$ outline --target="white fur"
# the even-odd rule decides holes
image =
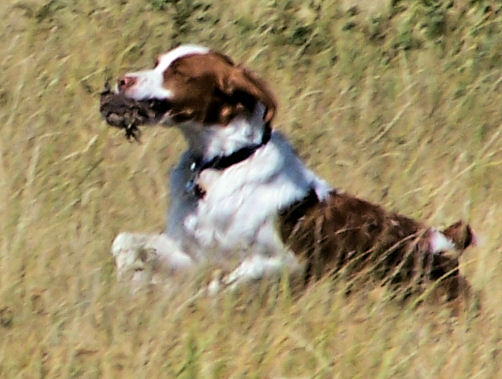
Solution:
[[[256,151],[253,156],[223,171],[203,170],[197,183],[206,191],[205,197],[200,200],[184,192],[185,184],[191,177],[190,165],[194,161],[190,151],[185,154],[171,175],[171,191],[172,195],[167,224],[167,232],[169,236],[181,242],[182,248],[200,259],[204,259],[204,250],[208,248],[213,249],[216,257],[237,253],[247,255],[250,249],[255,253],[274,255],[285,250],[275,231],[275,217],[279,210],[306,196],[310,189],[314,188],[320,198],[324,198],[330,189],[326,184],[307,169],[284,138],[278,133],[274,132],[269,143]]]
[[[128,272],[138,264],[138,249],[155,246],[155,260],[169,262],[164,266],[183,268],[223,264],[227,261],[241,261],[240,265],[226,277],[222,279],[222,286],[235,285],[265,276],[279,274],[284,270],[294,273],[300,269],[300,265],[294,256],[282,243],[276,230],[276,217],[279,210],[306,196],[312,188],[321,200],[327,196],[331,188],[304,165],[291,146],[279,132],[273,132],[270,141],[259,149],[249,158],[222,171],[207,169],[201,172],[198,183],[207,193],[201,200],[185,190],[186,183],[190,180],[192,173],[190,169],[195,157],[202,153],[207,160],[222,151],[227,155],[244,146],[255,144],[261,140],[264,127],[262,120],[263,106],[256,106],[255,114],[246,117],[238,117],[225,127],[215,125],[210,127],[187,123],[179,126],[189,141],[189,148],[183,155],[171,174],[170,187],[171,196],[167,219],[166,233],[159,240],[164,244],[154,243],[156,237],[136,235],[132,238],[119,235],[113,244],[112,251],[116,259],[118,272]],[[220,287],[212,282],[210,292]],[[181,260],[182,264],[172,264]],[[136,272],[136,276],[145,277]]]
[[[160,56],[159,57],[157,66],[153,69],[129,73],[124,76],[128,76],[135,77],[137,81],[135,85],[125,90],[125,93],[130,97],[137,100],[141,100],[154,98],[161,99],[171,99],[174,93],[169,89],[163,87],[163,72],[168,68],[171,63],[180,58],[187,55],[200,54],[205,54],[209,52],[209,49],[205,47],[197,45],[182,45]]]
[[[166,234],[172,239],[179,242],[182,249],[198,263],[215,264],[234,259],[243,262],[223,280],[223,286],[234,285],[265,276],[279,274],[284,270],[295,273],[301,268],[293,254],[282,244],[276,229],[276,216],[279,210],[304,197],[313,188],[321,199],[325,198],[331,189],[327,184],[308,170],[290,145],[280,133],[273,132],[270,141],[259,149],[249,158],[222,171],[207,169],[201,173],[197,183],[207,192],[203,199],[198,199],[185,191],[185,185],[192,175],[190,168],[195,156],[203,152],[209,159],[221,149],[229,154],[247,144],[254,144],[261,139],[263,128],[261,117],[263,109],[260,105],[249,119],[239,117],[224,128],[216,126],[207,127],[199,134],[195,133],[188,138],[190,146],[198,146],[184,153],[171,175],[171,201],[168,213]],[[190,124],[189,130],[196,131],[198,126]],[[220,287],[212,282],[211,292]],[[185,134],[189,134],[185,126],[181,126]]]
[[[251,117],[242,115],[235,117],[229,125],[222,127],[218,124],[210,126],[188,121],[180,125],[177,125],[183,134],[189,145],[189,151],[195,154],[202,155],[206,160],[210,160],[216,156],[229,155],[233,152],[243,147],[260,143],[263,135],[263,128],[262,121],[265,108],[262,104],[258,104],[254,113]],[[170,120],[165,120],[164,123],[170,125]]]
[[[125,266],[130,266],[136,264],[142,264],[136,260],[141,260],[140,254],[140,250],[143,249],[151,256],[146,259],[151,259],[152,254],[158,257],[159,261],[163,268],[174,271],[186,269],[193,264],[193,260],[188,256],[179,250],[178,246],[173,241],[169,239],[163,234],[158,234],[150,235],[131,233],[120,233],[115,239],[112,245],[112,253],[116,259],[116,262],[119,269]],[[124,255],[124,247],[135,248],[136,252],[136,256],[128,255]],[[166,256],[159,255],[158,253],[163,251],[170,251],[170,254]]]
[[[451,250],[455,248],[453,242],[442,233],[436,230],[431,230],[430,237],[429,235],[429,240],[431,252],[438,254],[448,250]]]

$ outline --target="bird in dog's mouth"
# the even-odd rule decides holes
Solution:
[[[140,100],[136,100],[111,90],[109,83],[106,82],[104,88],[100,94],[100,113],[109,125],[124,129],[125,133],[125,137],[129,140],[139,141],[141,133],[139,126],[157,123],[169,110],[169,103],[165,100],[154,99]]]

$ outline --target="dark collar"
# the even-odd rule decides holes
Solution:
[[[224,170],[230,167],[247,159],[251,156],[261,147],[265,145],[270,141],[271,135],[271,128],[267,126],[263,132],[262,141],[259,143],[254,145],[246,146],[236,151],[229,155],[223,156],[218,156],[204,163],[201,158],[194,160],[194,171],[196,171],[200,174],[203,170],[207,169]]]
[[[193,195],[199,199],[203,198],[205,194],[205,190],[199,186],[197,182],[200,173],[206,169],[224,170],[247,159],[251,156],[261,147],[267,144],[271,138],[271,127],[267,124],[263,132],[262,141],[258,144],[252,145],[244,147],[227,156],[218,156],[205,163],[202,158],[195,158],[190,167],[191,174],[190,178],[185,185],[185,191]]]

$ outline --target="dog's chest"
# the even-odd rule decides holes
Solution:
[[[319,185],[315,176],[303,166],[289,146],[272,143],[249,159],[224,170],[206,169],[197,176],[197,183],[205,193],[200,199],[191,191],[187,191],[187,184],[195,177],[190,169],[191,163],[190,154],[185,154],[171,175],[171,201],[168,214],[167,233],[183,243],[183,248],[201,259],[208,256],[223,257],[229,255],[243,255],[260,253],[271,255],[285,251],[276,229],[276,217],[280,209],[301,198],[314,186]]]
[[[273,195],[276,191],[281,192],[280,188],[276,185],[266,185],[249,182],[243,176],[243,170],[236,170],[230,169],[223,172],[209,169],[199,174],[195,182],[204,192],[204,196],[200,197],[187,189],[191,188],[192,175],[187,172],[181,173],[182,180],[173,180],[172,192],[177,193],[183,192],[183,197],[172,196],[168,226],[182,241],[184,248],[199,256],[208,252],[224,257],[229,254],[246,255],[248,251],[252,249],[253,253],[262,252],[266,254],[272,254],[283,249],[275,230],[275,218],[277,210]]]

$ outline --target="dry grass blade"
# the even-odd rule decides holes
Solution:
[[[0,155],[0,377],[175,377],[179,375],[207,377],[331,377],[498,378],[501,371],[502,331],[502,238],[500,234],[502,138],[502,93],[500,71],[502,36],[502,9],[497,1],[454,2],[426,1],[266,1],[232,2],[143,0],[114,1],[14,0],[0,2],[0,84],[0,117],[2,124]],[[262,292],[251,287],[248,294],[223,293],[214,299],[197,296],[190,281],[164,291],[145,291],[133,296],[117,283],[109,246],[117,232],[125,230],[156,232],[164,227],[166,172],[185,147],[176,131],[143,127],[142,145],[123,143],[99,115],[97,97],[105,79],[151,65],[157,55],[175,45],[190,42],[202,43],[228,54],[265,78],[280,102],[275,126],[289,136],[312,169],[338,188],[440,227],[464,217],[484,239],[484,245],[463,254],[460,268],[483,296],[483,308],[475,318],[467,312],[453,316],[447,307],[398,303],[385,288],[375,288],[363,281],[325,280],[290,298],[288,285]],[[109,88],[104,96],[105,119],[134,139],[141,124],[152,116],[144,106],[111,96]]]

